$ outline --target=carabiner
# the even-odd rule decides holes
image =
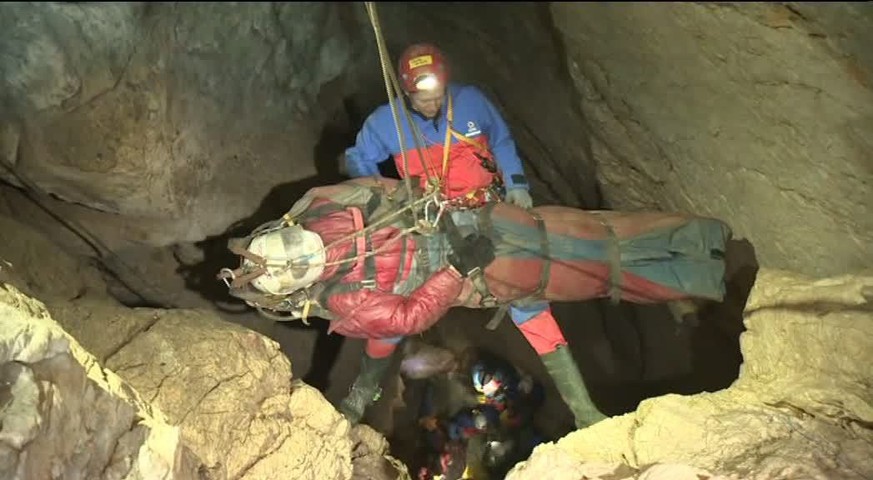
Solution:
[[[432,225],[432,228],[437,228],[439,222],[442,216],[446,209],[446,202],[443,202],[439,204],[439,209],[436,217]]]
[[[236,279],[234,272],[228,268],[222,268],[219,272],[222,279],[228,288],[231,288],[231,281]]]

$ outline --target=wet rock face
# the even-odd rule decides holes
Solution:
[[[90,229],[109,238],[155,245],[198,240],[220,232],[237,219],[248,217],[275,185],[316,175],[313,155],[326,113],[342,98],[322,88],[339,77],[354,56],[354,10],[326,4],[100,5],[96,4],[8,5],[0,22],[0,67],[4,106],[0,120],[3,163],[14,164],[19,175],[43,192],[84,208],[67,207],[65,212],[83,220]],[[3,179],[19,183],[3,169]]]
[[[114,479],[130,478],[199,479],[200,462],[180,441],[180,429],[170,426],[159,412],[151,408],[131,387],[112,372],[104,369],[50,318],[43,305],[10,285],[0,284],[0,477],[8,479],[57,478],[93,478]]]

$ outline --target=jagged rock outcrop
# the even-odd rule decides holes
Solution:
[[[409,479],[406,468],[389,454],[389,445],[386,439],[372,428],[364,424],[359,424],[351,429],[351,437],[354,445],[352,453],[353,461],[353,480],[400,480]]]
[[[19,175],[37,188],[64,201],[53,205],[66,216],[76,218],[109,243],[120,245],[130,242],[153,245],[199,240],[224,231],[232,222],[251,216],[274,186],[316,176],[315,152],[325,123],[342,101],[342,75],[356,57],[358,18],[363,12],[337,4],[295,3],[227,4],[153,4],[24,3],[5,5],[0,23],[0,82],[4,107],[0,115],[0,163],[13,166]],[[19,179],[0,167],[0,177],[19,185]]]
[[[654,464],[690,465],[731,479],[762,480],[797,478],[863,479],[873,476],[873,390],[869,368],[873,355],[873,275],[833,277],[817,280],[783,271],[761,270],[744,312],[747,331],[741,337],[744,359],[740,377],[729,389],[689,396],[671,395],[645,400],[635,412],[610,419],[585,430],[575,432],[557,442],[538,447],[527,462],[516,467],[507,478],[515,480],[542,478],[578,479],[580,472],[601,469],[603,476],[589,474],[590,478],[670,478],[640,471]],[[625,474],[609,477],[605,475],[620,468]]]
[[[0,477],[7,479],[67,478],[110,479],[200,479],[201,463],[181,441],[179,428],[169,425],[161,411],[148,404],[137,391],[113,372],[104,368],[52,319],[42,303],[25,295],[13,286],[0,282]]]
[[[304,384],[291,384],[291,365],[274,341],[254,332],[220,320],[211,312],[179,310],[155,313],[148,325],[138,329],[139,333],[107,359],[107,365],[126,378],[153,403],[165,411],[171,423],[181,425],[185,442],[215,471],[218,478],[267,478],[263,475],[284,478],[347,478],[351,476],[351,441],[349,437],[349,425],[319,392]]]
[[[179,427],[178,440],[199,458],[202,474],[211,479],[270,479],[275,478],[350,479],[356,471],[381,472],[383,479],[405,478],[406,470],[387,455],[383,437],[352,432],[348,423],[318,391],[298,380],[292,380],[291,364],[275,342],[251,330],[222,320],[216,313],[205,310],[130,308],[120,305],[106,294],[106,287],[96,270],[59,250],[57,246],[31,228],[0,215],[0,241],[5,247],[0,253],[0,280],[19,285],[33,295],[45,296],[47,308],[68,333],[95,355],[89,362],[98,362],[119,375],[144,401],[162,411],[168,424]],[[70,405],[74,411],[82,405]]]
[[[869,169],[873,148],[869,133],[873,129],[873,58],[868,47],[873,41],[873,5],[866,3],[835,4],[714,2],[662,4],[553,3],[552,16],[566,47],[568,69],[581,96],[580,105],[590,127],[593,158],[606,200],[615,208],[664,208],[714,216],[730,223],[738,238],[747,238],[755,245],[761,264],[814,275],[834,275],[873,265],[873,170]]]

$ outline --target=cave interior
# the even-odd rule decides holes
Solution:
[[[856,99],[871,99],[868,80],[870,51],[859,51],[861,18],[870,23],[869,3],[858,19],[817,5],[727,3],[638,5],[521,3],[379,3],[382,31],[393,62],[406,45],[424,40],[439,45],[451,61],[455,81],[478,85],[505,115],[531,183],[534,203],[566,205],[585,209],[678,210],[725,218],[737,232],[728,252],[728,295],[723,302],[705,305],[694,322],[677,323],[665,305],[610,304],[607,300],[554,304],[554,311],[599,407],[610,416],[633,411],[642,400],[669,393],[690,394],[726,388],[736,379],[742,362],[739,341],[743,328],[743,309],[762,255],[770,265],[827,274],[870,262],[870,221],[854,214],[870,206],[870,149],[871,106]],[[360,3],[266,4],[68,4],[53,7],[17,6],[16,19],[38,19],[22,38],[4,40],[3,212],[40,229],[58,242],[58,247],[100,265],[114,297],[129,307],[203,308],[276,340],[290,359],[294,375],[318,389],[336,406],[357,374],[364,341],[327,334],[327,322],[315,318],[311,326],[262,318],[228,293],[215,274],[239,260],[226,249],[227,241],[283,214],[307,189],[343,180],[336,158],[351,145],[369,112],[387,101],[372,28]],[[492,312],[455,309],[421,338],[440,346],[472,346],[502,355],[547,385],[547,400],[536,422],[554,439],[572,430],[572,419],[531,347],[509,320],[490,332],[484,327]],[[399,458],[412,463],[408,431],[415,428],[414,382],[398,382],[396,364],[364,421],[386,435]],[[845,164],[809,174],[798,150],[814,152],[830,140],[813,140],[813,128],[824,128]],[[834,58],[836,48],[857,62],[836,80],[832,65],[804,66]],[[853,246],[830,256],[831,237],[851,237]],[[834,234],[824,219],[836,211],[846,219]],[[829,104],[808,104],[807,96],[829,95]],[[382,175],[396,177],[392,162],[386,159]],[[839,202],[827,193],[834,188],[847,192]],[[17,57],[9,49],[29,43]]]

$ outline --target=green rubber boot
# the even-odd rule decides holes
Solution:
[[[577,429],[585,428],[607,418],[603,413],[599,411],[590,397],[583,379],[569,349],[565,346],[559,346],[556,351],[540,356],[549,374],[552,378],[562,398],[574,415]]]
[[[358,423],[363,416],[365,409],[372,403],[378,400],[381,391],[380,384],[392,360],[392,356],[381,358],[373,358],[364,353],[359,373],[347,396],[341,402],[338,410],[354,425]]]

